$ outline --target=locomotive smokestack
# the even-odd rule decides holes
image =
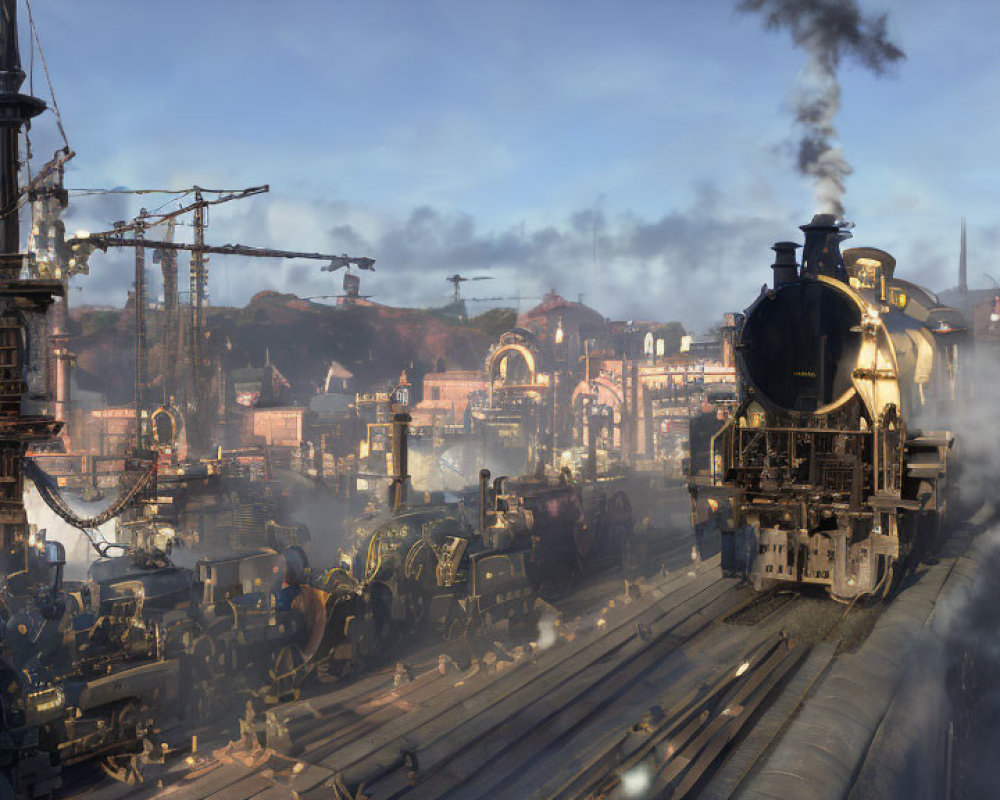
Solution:
[[[479,477],[480,529],[482,533],[486,531],[488,520],[488,513],[487,504],[491,474],[489,469],[484,468],[480,470]]]
[[[840,250],[842,233],[835,214],[816,214],[808,225],[799,226],[806,236],[803,252],[802,272],[804,276],[814,277],[823,275],[847,282],[847,275]]]
[[[773,273],[773,286],[776,290],[781,285],[795,281],[798,277],[798,264],[796,258],[796,250],[801,246],[793,242],[777,242],[772,247],[776,254],[775,261],[772,265]]]
[[[392,425],[392,450],[393,458],[392,507],[394,512],[398,511],[406,505],[409,478],[408,471],[408,427],[412,417],[405,411],[394,414]]]

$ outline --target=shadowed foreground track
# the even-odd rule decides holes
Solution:
[[[783,595],[762,598],[734,580],[721,577],[716,557],[685,570],[650,578],[626,601],[622,596],[571,624],[543,625],[542,646],[510,650],[498,644],[475,661],[471,669],[439,668],[437,657],[425,652],[403,671],[384,670],[268,711],[265,725],[239,743],[215,750],[195,763],[147,770],[145,783],[129,787],[104,784],[80,795],[95,798],[168,798],[179,800],[268,800],[287,797],[387,800],[391,798],[504,798],[729,797],[755,791],[792,725],[832,690],[841,661],[848,665],[884,616],[891,632],[906,606],[846,609],[824,598]],[[952,556],[916,574],[908,593],[933,605],[949,571]]]

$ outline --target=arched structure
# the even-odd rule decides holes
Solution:
[[[596,436],[596,448],[605,450],[620,449],[622,440],[621,431],[622,411],[624,402],[622,388],[609,377],[602,375],[588,382],[582,380],[574,390],[572,397],[572,405],[574,417],[574,440],[583,445],[589,444],[589,436]]]

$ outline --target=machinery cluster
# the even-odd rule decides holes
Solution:
[[[230,712],[235,719],[247,701],[274,702],[292,697],[319,671],[335,676],[383,662],[403,643],[425,632],[433,640],[466,640],[503,623],[515,634],[530,637],[537,620],[536,600],[556,597],[572,588],[583,574],[619,563],[631,556],[633,529],[630,501],[615,480],[576,484],[564,473],[558,481],[534,477],[513,481],[481,471],[479,487],[467,490],[457,502],[409,506],[403,480],[394,484],[393,510],[367,513],[355,521],[351,543],[338,562],[325,569],[313,568],[298,543],[279,549],[276,541],[243,555],[200,560],[194,568],[177,567],[161,549],[106,546],[84,581],[64,581],[65,552],[60,542],[43,542],[25,552],[28,568],[0,594],[5,621],[0,666],[0,766],[18,792],[37,797],[59,787],[61,769],[76,762],[163,747],[170,738]]]

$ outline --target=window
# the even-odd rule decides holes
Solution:
[[[436,401],[441,399],[441,391],[440,387],[431,387],[431,399]]]

